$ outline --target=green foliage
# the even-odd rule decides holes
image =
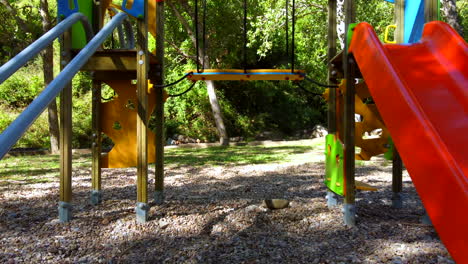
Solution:
[[[13,75],[3,83],[0,86],[0,104],[7,105],[11,107],[23,107],[28,105],[37,95],[41,91],[43,86],[43,82],[42,78],[36,75],[31,75],[25,72],[27,71],[22,71],[18,73]]]
[[[14,148],[40,148],[49,147],[50,143],[48,139],[48,130],[47,115],[44,113],[40,115],[27,131],[13,147]],[[20,112],[5,107],[0,105],[0,131],[5,130],[16,118]]]
[[[461,22],[464,32],[464,38],[468,43],[468,1],[466,0],[459,0],[457,1],[456,1],[459,14]]]
[[[92,123],[91,105],[92,101],[92,92],[88,90],[86,93],[79,96],[74,96],[73,101],[72,128],[73,126],[72,146],[75,148],[89,148],[91,145]],[[74,85],[73,87],[74,93],[85,88],[75,85],[78,83],[74,81]]]
[[[298,143],[290,143],[290,144],[279,146],[248,146],[212,147],[195,150],[188,148],[167,149],[165,156],[165,161],[167,166],[194,166],[198,167],[203,166],[226,166],[255,164],[278,163],[302,160],[310,161],[310,158],[304,159],[304,154],[309,153],[314,149],[311,146]]]
[[[248,16],[247,20],[248,36],[246,66],[243,60],[243,1],[228,1],[214,0],[208,2],[206,25],[207,50],[212,68],[291,68],[292,31],[291,8],[289,8],[289,51],[286,50],[285,7],[286,0],[275,1],[248,0]],[[225,124],[230,136],[253,137],[266,130],[279,131],[287,135],[326,121],[326,104],[319,96],[303,92],[293,82],[265,81],[263,82],[217,82],[217,95],[222,108]],[[327,82],[327,0],[296,0],[295,69],[304,69],[310,77],[323,83]],[[166,135],[181,134],[202,140],[215,141],[218,137],[205,83],[199,81],[193,90],[181,97],[169,98],[165,105],[166,121],[165,125]],[[165,83],[170,83],[178,79],[188,70],[196,68],[195,61],[195,46],[185,27],[168,4],[166,11]],[[0,116],[0,129],[4,129],[23,108],[43,89],[41,75],[37,60],[22,71],[0,86],[0,104],[5,108],[18,108]],[[73,80],[73,147],[89,147],[91,130],[91,79],[88,73],[79,73]],[[0,61],[7,59],[19,51],[36,36],[25,34],[4,8],[0,5],[0,15],[6,18],[0,29]],[[385,26],[393,22],[393,5],[381,0],[358,0],[356,5],[358,21],[367,21],[375,27],[378,34],[382,36]],[[19,145],[48,146],[46,117],[43,115],[24,138],[37,139],[33,142],[20,141]],[[29,20],[36,33],[40,31],[40,23],[35,0],[31,9],[21,9],[30,2],[18,0],[11,2],[22,11],[21,17]],[[194,0],[186,1],[170,1],[188,22],[192,31],[194,27],[192,17]],[[166,90],[171,94],[181,93],[192,84],[186,80]],[[317,94],[323,93],[324,89],[307,83],[302,83],[305,88]],[[103,97],[107,98],[113,95],[111,88],[103,88]],[[118,46],[118,42],[109,40],[105,47]],[[151,47],[154,47],[154,39],[151,39]],[[467,12],[461,11],[465,18]],[[155,125],[153,119],[149,125]]]

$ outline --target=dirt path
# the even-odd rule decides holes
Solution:
[[[66,225],[57,222],[58,182],[35,184],[2,186],[0,190],[0,263],[38,263],[42,262],[61,263],[239,263],[454,263],[432,227],[425,226],[419,223],[419,218],[423,213],[422,206],[407,174],[404,178],[404,191],[405,209],[398,210],[391,208],[391,167],[384,160],[378,160],[368,165],[357,167],[358,180],[370,183],[381,188],[376,192],[361,192],[357,194],[357,227],[351,229],[342,225],[341,208],[328,209],[324,200],[325,190],[322,181],[324,171],[322,151],[310,151],[310,162],[293,161],[289,163],[240,166],[194,167],[170,167],[166,174],[166,203],[161,206],[152,206],[150,213],[151,219],[147,224],[136,224],[134,214],[136,169],[103,169],[104,200],[101,206],[89,206],[90,170],[75,170],[73,178],[74,198],[74,220]],[[289,208],[271,211],[260,206],[264,198],[286,198],[292,202]]]

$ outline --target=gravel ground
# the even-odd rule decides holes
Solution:
[[[0,186],[0,263],[236,263],[454,263],[432,227],[421,224],[419,220],[424,211],[420,201],[406,172],[404,178],[404,209],[397,210],[391,207],[391,167],[381,159],[357,168],[357,179],[379,187],[379,192],[357,192],[357,228],[348,228],[343,225],[341,208],[328,209],[324,198],[326,190],[322,183],[324,169],[321,151],[312,151],[310,155],[313,162],[301,164],[296,162],[245,166],[189,167],[168,167],[166,174],[166,203],[161,206],[152,205],[150,222],[143,224],[136,224],[134,210],[136,195],[136,169],[103,169],[104,202],[98,206],[89,205],[90,176],[91,170],[75,170],[73,177],[74,198],[74,221],[64,224],[57,222],[58,182],[37,184]],[[290,205],[287,209],[271,210],[261,207],[263,199],[284,198],[290,200]]]

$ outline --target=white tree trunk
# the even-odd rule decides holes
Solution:
[[[461,20],[459,14],[457,10],[456,1],[454,0],[441,0],[442,4],[442,12],[445,17],[446,17],[447,23],[453,27],[463,38],[464,35],[463,28],[461,24]]]
[[[214,81],[209,80],[211,81],[205,81],[205,82],[207,86],[207,90],[213,114],[217,129],[219,133],[220,140],[220,144],[224,146],[229,145],[229,138],[223,121],[223,117],[220,105],[217,98],[215,85]]]
[[[214,118],[219,135],[220,139],[220,143],[223,145],[229,145],[229,139],[224,123],[221,108],[219,104],[218,99],[216,93],[216,84],[212,81],[206,81],[208,95]],[[184,17],[172,2],[168,1],[167,3],[171,8],[174,13],[178,19],[182,24],[189,35],[191,39],[194,46],[196,42],[195,35],[190,26],[187,19]],[[210,68],[210,60],[208,54],[204,54],[204,50],[199,46],[200,61],[199,63],[204,64],[206,68]],[[187,2],[182,2],[181,5],[187,5]],[[193,21],[194,19],[193,14],[191,14]]]
[[[345,27],[345,23],[344,4],[345,0],[337,0],[337,34],[340,44],[341,49],[344,49],[345,45],[346,38]]]

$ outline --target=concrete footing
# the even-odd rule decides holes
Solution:
[[[162,191],[155,191],[154,196],[154,201],[156,205],[161,205],[163,204],[165,199],[164,192]]]
[[[150,206],[146,203],[144,203],[138,202],[136,208],[135,207],[137,222],[140,223],[146,223],[148,220]]]
[[[349,227],[355,227],[356,225],[356,208],[355,204],[349,204],[345,203],[343,206],[343,212],[344,220],[344,224]]]
[[[392,198],[392,207],[396,209],[402,209],[403,207],[403,199],[401,193],[393,193]]]
[[[97,190],[93,190],[91,191],[90,200],[92,205],[96,205],[101,204],[102,200],[102,192]]]
[[[72,216],[71,212],[72,208],[72,207],[71,203],[64,202],[60,201],[59,204],[58,208],[59,212],[59,218],[60,222],[65,223],[63,222],[68,222],[71,220]]]
[[[327,205],[330,209],[339,205],[338,196],[338,195],[331,191],[327,191],[326,200],[327,198]]]

